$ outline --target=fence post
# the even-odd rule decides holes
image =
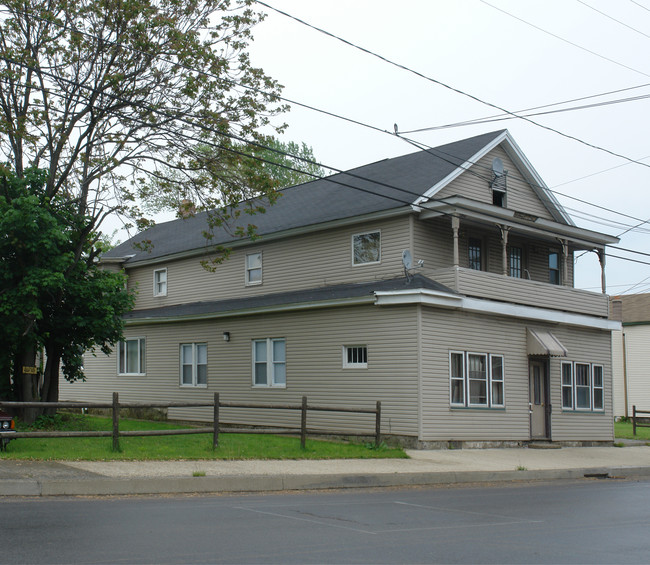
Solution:
[[[213,437],[213,449],[219,446],[219,393],[214,393],[214,407],[213,424],[214,428]]]
[[[376,406],[376,416],[375,439],[375,447],[379,447],[381,441],[380,437],[381,421],[381,401],[377,401]]]
[[[633,414],[632,418],[633,428],[633,435],[636,436],[636,407],[637,406],[633,405]]]
[[[113,446],[113,451],[120,451],[119,442],[119,398],[117,392],[113,392],[113,401],[112,412],[113,428],[112,432]]]
[[[302,399],[301,414],[301,448],[305,450],[306,440],[306,436],[307,414],[307,397],[303,395]]]

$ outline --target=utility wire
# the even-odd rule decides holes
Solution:
[[[311,106],[281,96],[277,96],[279,100],[292,104],[361,126],[376,131],[393,136],[393,134],[384,129]],[[624,91],[639,88],[650,85],[650,84],[626,88],[582,98],[583,99],[591,98]],[[262,90],[245,85],[240,84],[234,81],[225,80],[230,84],[258,93],[267,94]],[[113,45],[133,52],[142,54],[142,51],[126,45],[111,41],[107,42]],[[442,156],[443,152],[436,148],[423,144],[419,144],[415,146],[421,150],[425,148],[431,151],[436,150],[436,156],[444,159]],[[573,198],[582,202],[608,211],[616,214],[625,215],[610,209],[598,206],[588,202],[566,195],[562,195],[568,198]],[[185,65],[180,65],[186,70],[203,74],[209,77],[214,76],[202,70],[195,69]],[[86,32],[81,32],[87,37],[93,39],[97,39],[97,37]],[[35,14],[29,14],[33,17],[42,21],[45,21]],[[446,161],[456,166],[461,166],[458,162]],[[171,63],[169,60],[162,57],[158,57],[164,62]],[[406,139],[402,137],[403,140],[415,145],[414,141]],[[527,179],[520,178],[524,183],[531,184]],[[566,102],[560,102],[548,105],[549,106],[558,105]],[[546,187],[535,185],[544,190],[551,190]],[[478,163],[470,162],[471,165],[481,166]],[[297,157],[284,152],[285,156]],[[308,162],[312,164],[320,165],[320,163]],[[642,221],[637,218],[631,217],[637,221]],[[484,180],[491,180],[478,176]],[[581,100],[580,98],[575,101]]]
[[[607,57],[580,45],[542,28],[536,25],[490,3],[485,0],[479,0],[480,2],[506,15],[557,39],[595,56],[626,69],[650,78],[650,74],[644,72]]]
[[[650,38],[650,35],[647,34],[621,21],[598,9],[590,5],[582,0],[575,0],[579,3],[594,11],[611,20],[637,33],[646,37],[646,38]]]
[[[486,101],[476,96],[449,85],[399,63],[393,61],[368,49],[355,44],[332,33],[309,23],[274,7],[261,0],[254,0],[259,4],[284,16],[294,20],[304,25],[363,52],[379,59],[391,65],[396,67],[469,98],[482,104],[489,106],[514,117],[551,132],[589,147],[612,155],[640,165],[650,169],[650,165],[635,160],[609,149],[590,143],[579,138],[542,124],[523,116],[517,114],[495,104]],[[492,6],[484,0],[480,0],[488,5]]]

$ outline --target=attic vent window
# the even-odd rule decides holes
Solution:
[[[495,158],[492,163],[493,177],[489,184],[489,185],[492,190],[493,204],[500,207],[506,207],[507,171],[504,170],[503,163],[499,158]]]

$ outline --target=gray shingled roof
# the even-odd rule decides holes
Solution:
[[[322,179],[284,189],[275,205],[267,207],[266,213],[246,217],[245,221],[255,224],[259,235],[266,235],[287,230],[406,206],[410,204],[502,133],[503,129],[431,149],[380,161]],[[104,258],[116,258],[134,255],[129,261],[150,260],[182,252],[206,248],[206,241],[203,233],[206,228],[206,213],[199,213],[195,217],[161,223],[137,235],[106,253]],[[229,244],[238,239],[224,229],[217,229],[210,245]],[[133,245],[148,239],[154,245],[148,250],[137,250]]]
[[[408,280],[404,277],[386,280],[381,280],[363,283],[351,283],[287,292],[241,298],[199,302],[147,309],[135,310],[124,315],[125,321],[135,321],[142,320],[153,321],[171,318],[176,319],[184,317],[217,315],[284,306],[293,305],[299,306],[306,304],[349,299],[372,295],[374,292],[383,291],[415,289],[423,289],[456,294],[453,290],[417,273]]]

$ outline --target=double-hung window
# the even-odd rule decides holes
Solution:
[[[548,259],[549,269],[549,282],[552,284],[558,285],[561,283],[560,276],[560,264],[559,253],[555,251],[549,251]]]
[[[138,375],[145,374],[145,338],[131,338],[121,342],[118,345],[118,374],[123,375]]]
[[[450,356],[450,405],[457,407],[490,407],[501,408],[505,405],[504,382],[504,356],[485,353],[461,352],[451,351]]]
[[[253,340],[252,345],[253,367],[253,385],[256,387],[286,387],[286,342],[284,338],[268,338]]]
[[[181,386],[207,387],[207,344],[203,343],[188,343],[180,345],[180,374]]]
[[[509,247],[509,276],[516,278],[522,278],[523,271],[522,258],[523,253],[521,247]]]
[[[475,270],[482,270],[482,240],[478,238],[469,238],[468,245],[468,258],[469,268]]]
[[[160,269],[154,270],[154,282],[153,280],[154,287],[153,292],[154,296],[167,296],[167,268]]]
[[[353,265],[357,265],[377,263],[381,262],[381,235],[380,230],[366,233],[356,234],[352,236],[352,251]]]
[[[261,252],[246,254],[246,285],[257,285],[262,284],[262,254]]]
[[[579,362],[562,362],[561,369],[562,404],[563,410],[590,411],[604,411],[604,392],[603,369],[602,365]]]

